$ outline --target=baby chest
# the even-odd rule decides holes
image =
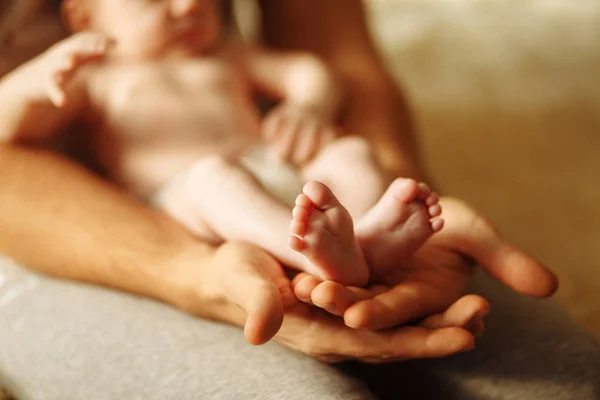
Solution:
[[[214,63],[195,63],[179,65],[162,65],[123,69],[119,71],[115,71],[103,77],[104,95],[100,107],[106,124],[130,138],[146,138],[157,135],[168,135],[172,138],[186,137],[192,134],[197,138],[201,135],[213,137],[222,136],[237,130],[243,130],[245,109],[252,106],[243,82],[233,69]]]

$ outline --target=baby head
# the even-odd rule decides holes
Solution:
[[[228,16],[230,1],[226,0],[64,0],[62,7],[63,18],[70,29],[75,32],[89,30],[102,33],[116,42],[115,53],[129,59],[151,59],[166,57],[188,56],[212,51],[220,44],[226,32],[224,28],[229,19]]]

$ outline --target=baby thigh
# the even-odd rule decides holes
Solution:
[[[338,139],[324,147],[309,164],[301,170],[303,179],[319,181],[329,186],[341,202],[355,219],[361,216],[368,210],[380,199],[389,183],[377,161],[374,151],[366,139],[356,136],[349,136]]]
[[[165,212],[174,219],[189,229],[199,238],[209,243],[217,245],[224,241],[215,231],[211,229],[207,221],[204,219],[203,214],[195,205],[190,198],[188,190],[188,181],[189,171],[185,171],[174,177],[157,192],[152,200],[153,205]]]
[[[303,257],[289,247],[289,227],[291,220],[291,208],[285,205],[267,192],[255,177],[237,163],[218,156],[208,156],[198,161],[173,184],[168,196],[163,196],[168,200],[162,202],[165,209],[178,220],[198,233],[203,239],[217,243],[229,240],[244,240],[264,248],[285,264],[301,270],[305,263]]]

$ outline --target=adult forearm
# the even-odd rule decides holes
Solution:
[[[179,274],[180,266],[192,259],[200,263],[210,257],[212,249],[199,243],[184,229],[166,217],[144,206],[78,166],[47,151],[0,145],[0,252],[36,270],[61,277],[114,287],[122,290],[156,298],[173,303],[180,300],[172,297],[178,287],[190,284]]]

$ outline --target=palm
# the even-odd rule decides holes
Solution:
[[[199,282],[212,282],[201,291],[212,300],[198,309],[187,307],[188,311],[203,316],[245,326],[246,339],[253,344],[264,343],[279,331],[275,340],[291,348],[326,361],[339,361],[347,359],[358,359],[377,362],[411,358],[440,357],[471,349],[473,339],[470,333],[458,327],[464,325],[464,318],[470,319],[474,313],[482,308],[481,301],[473,298],[458,302],[436,318],[420,327],[399,327],[381,332],[350,329],[342,319],[323,310],[298,301],[291,292],[290,282],[279,263],[263,251],[247,243],[229,242],[220,247],[215,254],[214,265],[219,267],[202,271],[209,275],[203,275]],[[465,314],[464,308],[471,310]]]
[[[460,297],[475,271],[471,261],[460,252],[460,244],[467,239],[468,228],[474,223],[468,219],[473,219],[477,216],[454,200],[442,199],[443,206],[445,210],[446,224],[445,229],[435,235],[416,253],[382,282],[391,288],[400,286],[413,288],[427,294],[429,301],[429,307],[431,312],[444,309]]]
[[[460,297],[475,271],[471,260],[475,260],[497,278],[517,291],[539,297],[549,296],[556,288],[556,281],[553,275],[537,262],[501,238],[487,221],[482,218],[463,202],[450,198],[443,198],[439,201],[444,210],[443,216],[446,222],[444,229],[429,240],[421,249],[378,285],[372,287],[356,302],[345,311],[344,318],[349,326],[360,328],[383,329],[427,316],[446,308]]]
[[[247,244],[230,242],[220,247],[215,263],[219,268],[209,270],[219,278],[220,285],[211,286],[212,291],[223,292],[212,296],[218,299],[209,316],[246,326],[246,336],[251,343],[262,343],[268,340],[279,330],[277,340],[290,347],[326,360],[358,359],[378,361],[407,358],[438,357],[470,348],[472,336],[462,328],[473,318],[480,318],[486,311],[485,301],[477,296],[465,296],[457,301],[475,270],[468,260],[473,259],[495,277],[519,292],[540,297],[549,296],[556,288],[556,281],[553,275],[537,262],[499,236],[488,223],[462,202],[448,198],[441,198],[446,225],[444,230],[430,239],[425,246],[379,285],[364,289],[346,287],[330,281],[315,283],[307,293],[317,293],[315,286],[335,287],[337,299],[345,298],[346,304],[342,308],[343,319],[310,305],[298,302],[291,292],[290,283],[279,263],[259,249]],[[428,316],[419,326],[398,326]],[[366,330],[351,329],[357,327],[370,329]],[[214,278],[200,280],[214,282]],[[317,279],[301,273],[308,279]],[[444,314],[434,314],[444,309]]]
[[[337,362],[351,359],[372,362],[387,362],[415,358],[433,358],[444,357],[462,351],[469,351],[472,347],[472,336],[465,330],[454,327],[398,327],[384,331],[358,330],[347,327],[340,318],[308,304],[298,303],[297,307],[287,310],[281,329],[275,338],[281,344],[326,362]]]

